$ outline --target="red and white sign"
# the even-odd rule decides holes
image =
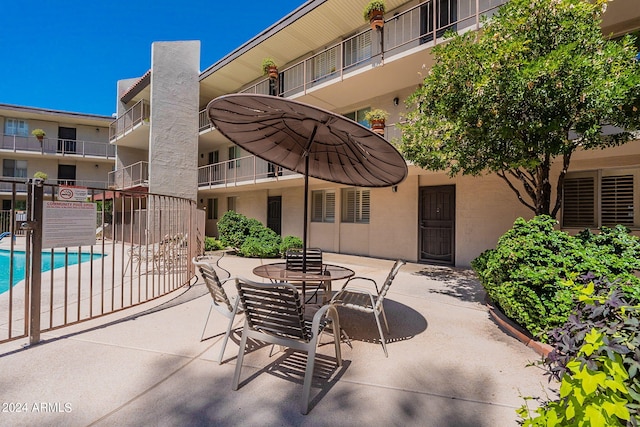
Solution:
[[[64,185],[60,185],[58,191],[58,199],[65,201],[86,201],[88,197],[88,189],[85,187]]]

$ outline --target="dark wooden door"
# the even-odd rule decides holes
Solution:
[[[455,240],[455,186],[434,186],[420,188],[419,202],[420,206],[420,261],[454,265],[455,260],[454,244]]]
[[[58,152],[69,153],[76,153],[77,148],[76,145],[76,128],[59,127],[58,132]]]
[[[64,165],[58,164],[58,183],[65,185],[75,185],[76,181],[76,165]]]
[[[281,196],[274,196],[272,197],[268,197],[268,206],[267,223],[267,227],[273,230],[276,234],[281,235],[281,216],[282,210],[281,206],[282,202],[281,200]]]

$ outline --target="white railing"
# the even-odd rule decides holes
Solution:
[[[442,41],[444,33],[448,30],[462,32],[480,29],[482,17],[491,17],[506,0],[429,0],[386,19],[383,31],[385,42],[381,45],[378,35],[373,30],[369,29],[350,37],[279,72],[280,96],[287,97],[306,91],[321,82],[342,76],[345,71],[353,70],[357,66],[363,66],[371,63],[374,58],[398,54],[421,45],[431,46]],[[269,79],[264,79],[240,91],[242,93],[269,94]]]
[[[108,159],[113,159],[115,156],[115,147],[108,143],[52,138],[45,138],[41,141],[34,137],[11,135],[2,135],[0,138],[0,151],[23,152],[33,152],[40,153],[44,155],[67,156],[92,157]]]
[[[110,124],[109,140],[113,142],[114,141],[128,133],[138,126],[144,124],[148,124],[150,119],[150,103],[146,100],[141,100]]]
[[[136,163],[109,173],[108,178],[108,186],[109,188],[122,190],[138,186],[144,186],[148,185],[149,175],[149,167],[148,162],[142,161]]]
[[[268,179],[278,180],[282,177],[296,175],[297,173],[279,167],[254,156],[248,156],[209,165],[198,168],[198,187],[207,186],[211,187],[216,186],[234,186],[240,184],[249,184]]]

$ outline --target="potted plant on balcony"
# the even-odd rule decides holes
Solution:
[[[48,177],[49,176],[45,173],[41,171],[36,171],[38,172],[35,172],[33,177],[37,179],[41,179],[42,181],[46,181],[46,180]]]
[[[363,14],[365,21],[371,22],[370,23],[372,30],[377,30],[381,29],[384,25],[384,14],[386,10],[385,4],[383,0],[371,0],[364,9]]]
[[[389,115],[387,111],[380,109],[374,109],[365,113],[365,120],[368,121],[373,131],[381,135],[384,135],[385,123]]]
[[[262,67],[264,74],[270,76],[268,77],[274,79],[278,77],[278,70],[277,66],[275,62],[272,58],[265,58],[262,62]]]
[[[39,129],[35,129],[32,131],[32,135],[34,135],[38,140],[42,142],[44,137],[46,134],[44,130],[37,128]]]

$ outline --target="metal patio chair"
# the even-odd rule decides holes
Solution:
[[[386,295],[396,275],[400,269],[406,262],[402,260],[397,260],[393,266],[380,290],[375,280],[366,277],[356,276],[349,279],[338,293],[332,297],[331,304],[364,313],[369,313],[374,315],[379,333],[382,346],[386,357],[388,357],[386,342],[379,318],[381,313],[388,333],[389,329],[383,304]],[[354,280],[365,280],[373,283],[376,290],[376,294],[364,289],[351,287],[348,285]]]
[[[323,274],[324,272],[322,249],[316,248],[306,248],[306,262],[304,262],[306,268],[306,272],[312,273]],[[286,268],[287,270],[296,271],[303,271],[303,256],[305,255],[302,248],[292,248],[287,250],[285,254]],[[313,297],[317,303],[318,290],[322,289],[323,293],[326,293],[326,287],[324,282],[320,281],[305,281],[305,292],[309,292],[312,293],[308,300],[305,298],[305,302],[309,302]],[[295,285],[298,289],[302,289],[302,282],[288,282]]]
[[[331,319],[333,328],[337,365],[341,367],[342,363],[340,348],[340,327],[336,308],[330,305],[323,306],[314,314],[312,322],[305,319],[303,306],[299,293],[293,285],[284,282],[274,283],[258,283],[239,278],[236,282],[239,298],[245,311],[245,320],[232,387],[234,391],[238,389],[247,339],[251,338],[263,342],[286,347],[308,353],[301,402],[301,414],[307,414],[309,409],[309,399],[319,335]]]
[[[229,320],[218,359],[218,363],[221,364],[226,346],[231,333],[234,320],[236,315],[241,313],[242,309],[239,305],[240,299],[235,295],[229,298],[222,284],[236,279],[231,277],[221,281],[218,276],[212,264],[201,259],[193,258],[192,262],[199,270],[211,297],[211,303],[201,336],[201,341],[204,341],[204,336],[212,310],[215,310],[224,316]]]

